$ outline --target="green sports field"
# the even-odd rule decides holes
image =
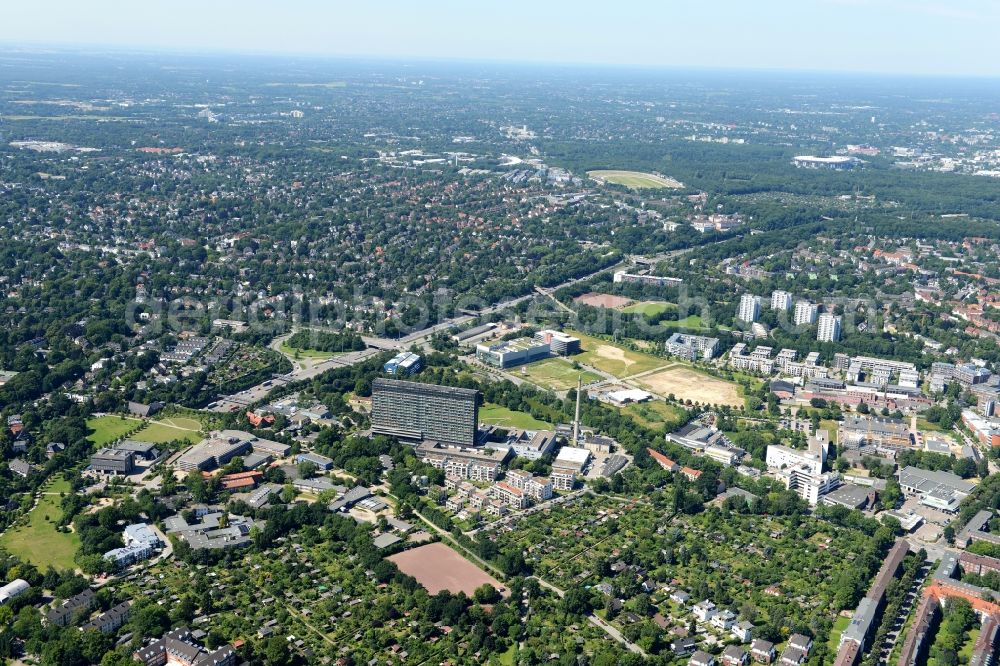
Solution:
[[[589,177],[600,182],[604,182],[621,185],[633,189],[679,189],[685,187],[679,181],[649,173],[623,170],[595,170],[587,172]]]
[[[526,377],[529,381],[545,388],[557,391],[561,391],[576,387],[578,376],[585,385],[602,378],[597,374],[586,370],[574,368],[572,362],[561,358],[550,358],[513,369],[509,372],[518,376]]]
[[[12,528],[0,537],[0,546],[12,554],[32,563],[40,570],[44,571],[50,565],[57,569],[75,569],[74,556],[80,544],[79,538],[75,533],[57,532],[55,526],[62,514],[60,493],[72,493],[69,483],[61,478],[42,487],[42,497],[29,514],[27,524]]]
[[[551,424],[539,420],[526,413],[514,411],[502,406],[491,403],[486,403],[479,409],[479,422],[510,428],[518,428],[532,430],[547,429],[552,428]]]
[[[640,313],[649,316],[657,315],[668,310],[672,304],[660,301],[642,301],[627,306],[621,310],[626,313]]]

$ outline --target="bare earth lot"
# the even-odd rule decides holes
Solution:
[[[488,583],[496,588],[506,597],[509,593],[501,583],[481,569],[467,560],[447,545],[437,542],[402,552],[388,558],[404,573],[414,577],[432,596],[446,589],[454,595],[461,591],[471,598],[476,588]]]
[[[744,404],[737,385],[703,374],[682,366],[675,366],[643,377],[638,381],[653,391],[662,395],[674,394],[679,399],[690,399],[695,402],[715,404],[724,404],[738,407]]]
[[[576,302],[595,307],[602,307],[611,309],[623,307],[631,303],[631,299],[614,295],[591,292],[579,296],[574,299]]]

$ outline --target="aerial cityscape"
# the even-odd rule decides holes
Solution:
[[[37,43],[20,8],[24,43],[0,31],[0,664],[55,666],[239,666],[450,664],[601,666],[994,666],[1000,642],[1000,90],[995,79],[940,72],[837,72],[837,67],[753,69],[757,51],[723,69],[567,61],[495,60],[490,51],[378,57],[316,54],[303,27],[303,53],[238,50],[227,35],[220,50],[140,48],[134,35],[108,46]],[[141,16],[107,17],[107,37]],[[268,19],[250,2],[244,22]]]

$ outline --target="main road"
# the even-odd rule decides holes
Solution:
[[[465,314],[451,317],[397,339],[377,337],[363,337],[368,348],[361,351],[351,352],[311,363],[294,362],[293,372],[278,376],[252,387],[222,398],[209,407],[210,411],[226,413],[244,409],[249,405],[264,399],[277,387],[311,378],[326,371],[359,363],[383,351],[405,349],[415,345],[426,344],[435,333],[454,329],[470,322],[479,317],[490,315],[521,304],[542,294],[550,296],[558,290],[586,280],[601,272],[610,271],[634,265],[633,258],[629,258],[610,267],[596,269],[582,276],[568,280],[551,288],[537,288],[519,297],[502,301],[478,311],[475,315]],[[651,263],[663,261],[689,252],[693,247],[661,254],[644,260]],[[281,339],[271,344],[275,349],[280,345]],[[325,327],[317,326],[312,328],[321,329]]]

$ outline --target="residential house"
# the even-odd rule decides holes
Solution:
[[[732,626],[731,631],[732,636],[742,643],[750,642],[752,637],[752,632],[754,625],[745,620]]]
[[[716,613],[716,607],[714,603],[706,599],[698,603],[693,607],[692,612],[699,621],[706,622],[710,620]]]
[[[710,621],[711,625],[723,631],[729,630],[736,623],[736,615],[731,611],[727,609],[724,609],[711,616]]]
[[[688,666],[715,666],[715,658],[710,654],[701,650],[697,650],[692,655],[688,663]]]
[[[769,664],[773,662],[775,658],[775,644],[769,641],[761,639],[754,639],[751,644],[751,648],[750,652],[754,661],[765,664]]]
[[[733,645],[729,645],[724,650],[721,657],[722,662],[727,666],[744,666],[748,661],[748,653],[743,649],[738,646]]]

